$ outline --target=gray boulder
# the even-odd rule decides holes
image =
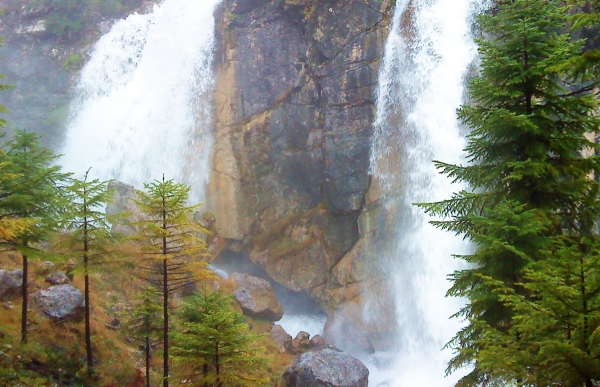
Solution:
[[[70,284],[71,282],[67,275],[64,273],[60,271],[55,271],[55,272],[48,274],[45,279],[45,282],[49,283],[52,285],[59,285]]]
[[[16,270],[12,271],[0,270],[0,301],[7,301],[14,298],[18,297],[21,293],[21,289],[23,281],[23,275],[22,270]]]
[[[34,305],[42,310],[47,316],[56,321],[61,321],[71,319],[81,319],[84,306],[84,299],[82,293],[74,286],[67,284],[48,287],[48,290],[42,290],[35,292],[32,296],[32,300]]]
[[[262,319],[269,321],[279,321],[283,316],[283,308],[277,299],[271,285],[266,280],[246,274],[238,273],[232,273],[228,279],[235,283],[236,288],[234,295],[236,301],[239,305],[245,315]]]
[[[316,348],[304,353],[298,357],[293,366],[289,368],[284,374],[284,378],[287,387],[367,387],[369,372],[365,365],[360,361],[330,345]]]

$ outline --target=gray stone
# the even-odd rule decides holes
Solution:
[[[66,284],[64,285],[50,286],[47,290],[42,290],[35,292],[32,296],[33,305],[43,311],[47,316],[56,321],[61,321],[71,319],[78,319],[82,317],[84,306],[84,299],[82,293],[72,285]]]
[[[326,345],[308,351],[298,357],[293,366],[289,368],[284,374],[284,378],[287,387],[367,387],[369,372],[365,365],[358,360],[332,346]]]
[[[235,283],[236,288],[234,295],[235,299],[242,309],[243,313],[250,316],[269,321],[279,321],[283,316],[283,308],[277,299],[273,290],[269,282],[263,279],[240,273],[232,273],[228,279]]]
[[[21,295],[21,291],[23,280],[23,274],[21,269],[12,271],[0,270],[0,301],[5,301],[10,300],[17,297]]]
[[[60,271],[56,271],[56,272],[50,274],[45,278],[45,282],[49,283],[52,285],[59,285],[70,284],[71,282],[67,275],[64,273]]]

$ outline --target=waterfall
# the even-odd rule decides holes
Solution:
[[[152,12],[144,15],[134,14],[115,23],[109,32],[98,41],[75,86],[74,99],[71,105],[62,163],[64,169],[80,176],[91,166],[91,176],[103,179],[116,179],[141,188],[143,183],[165,176],[192,185],[191,199],[195,201],[203,199],[203,192],[209,173],[209,155],[212,139],[210,134],[212,89],[214,80],[212,65],[214,42],[214,8],[221,0],[165,0],[162,4],[154,6]]]
[[[398,0],[380,71],[376,117],[371,153],[372,172],[375,183],[380,188],[382,206],[392,220],[393,232],[387,234],[384,265],[387,271],[390,291],[395,297],[396,318],[394,322],[397,326],[393,352],[386,354],[388,367],[372,367],[371,386],[408,386],[441,387],[454,385],[460,375],[444,377],[446,365],[452,356],[451,350],[441,350],[462,326],[461,321],[448,318],[460,309],[464,301],[444,297],[448,287],[447,275],[460,268],[461,262],[451,256],[467,252],[469,247],[460,237],[437,229],[429,224],[430,219],[411,203],[436,201],[449,198],[452,192],[465,188],[438,174],[431,161],[436,160],[460,164],[462,151],[466,144],[455,110],[465,101],[465,81],[477,58],[476,46],[473,40],[474,15],[486,8],[486,0]]]

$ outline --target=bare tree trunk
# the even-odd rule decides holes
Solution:
[[[22,343],[27,343],[27,322],[28,312],[27,314],[28,302],[27,286],[28,280],[28,259],[27,255],[23,254],[23,265],[22,269],[23,273],[22,284],[22,305],[21,328],[21,339]]]

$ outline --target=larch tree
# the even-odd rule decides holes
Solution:
[[[173,358],[175,362],[185,366],[192,372],[183,376],[203,387],[256,387],[269,385],[270,380],[266,375],[266,359],[263,355],[265,348],[260,346],[257,341],[258,335],[250,334],[248,325],[243,321],[243,315],[232,309],[231,298],[223,295],[217,291],[209,294],[205,289],[202,295],[189,296],[182,305],[178,318],[177,329],[173,333]]]
[[[193,220],[192,214],[199,206],[187,206],[190,187],[183,184],[174,183],[173,180],[165,180],[163,175],[162,181],[157,180],[148,184],[144,184],[146,191],[137,191],[138,198],[136,202],[145,218],[133,224],[138,230],[137,240],[142,244],[142,257],[138,263],[139,268],[143,271],[142,277],[157,287],[162,296],[163,319],[163,387],[169,387],[169,331],[170,325],[169,314],[171,294],[192,282],[208,278],[214,278],[214,274],[207,267],[207,263],[201,259],[207,255],[207,247],[205,241],[201,237],[209,232]]]
[[[133,338],[142,342],[144,347],[145,368],[146,378],[146,387],[150,387],[151,380],[150,375],[152,350],[158,343],[156,339],[163,330],[162,309],[157,301],[158,295],[155,288],[149,286],[142,289],[139,295],[137,304],[133,308],[130,318],[126,325],[127,330],[133,337]]]
[[[64,215],[67,220],[65,224],[66,236],[57,243],[57,247],[61,248],[67,258],[71,258],[76,264],[73,271],[83,273],[84,281],[85,317],[85,341],[87,369],[88,373],[93,374],[93,359],[90,320],[90,275],[94,270],[106,264],[115,263],[121,255],[116,247],[120,236],[111,232],[111,224],[116,220],[116,216],[110,216],[105,213],[104,209],[112,197],[112,191],[108,189],[108,181],[101,181],[97,179],[89,180],[89,169],[81,180],[73,178],[69,179],[70,184],[65,187],[65,194],[68,201]]]
[[[504,386],[504,382],[496,379],[479,363],[481,351],[486,351],[488,333],[511,334],[514,323],[515,307],[495,291],[499,282],[524,298],[532,291],[520,284],[527,283],[525,268],[544,259],[552,252],[554,239],[562,235],[592,235],[595,231],[595,222],[600,215],[599,184],[589,177],[600,171],[600,159],[594,153],[589,157],[581,157],[584,149],[595,150],[598,146],[585,136],[598,128],[599,122],[593,114],[598,102],[586,88],[572,89],[573,80],[564,75],[561,65],[579,55],[583,44],[564,33],[570,10],[557,0],[511,0],[498,3],[494,12],[478,17],[484,36],[478,41],[481,64],[480,75],[470,82],[469,89],[473,104],[461,107],[457,116],[471,129],[466,150],[467,165],[452,165],[436,161],[438,169],[453,180],[467,183],[471,190],[455,193],[449,200],[421,205],[427,212],[446,219],[433,223],[446,231],[462,235],[474,242],[476,249],[474,253],[460,257],[473,265],[468,269],[457,271],[451,275],[452,286],[448,295],[468,298],[468,304],[453,317],[466,318],[467,324],[447,345],[455,350],[455,356],[448,366],[448,373],[463,367],[473,367],[472,371],[459,382],[458,386]]]
[[[4,217],[14,219],[21,219],[29,222],[29,226],[24,228],[11,239],[0,242],[3,248],[17,251],[21,253],[23,261],[23,267],[21,337],[22,342],[27,343],[27,318],[28,296],[27,292],[28,276],[28,259],[47,256],[43,251],[39,249],[37,244],[45,240],[49,234],[58,230],[62,219],[61,214],[65,204],[64,196],[62,187],[68,175],[61,172],[61,167],[53,164],[57,158],[51,151],[40,146],[37,134],[21,131],[17,131],[13,139],[5,144],[6,154],[11,161],[7,173],[11,174],[13,178],[4,181],[2,191],[9,193],[2,201],[2,210]]]

